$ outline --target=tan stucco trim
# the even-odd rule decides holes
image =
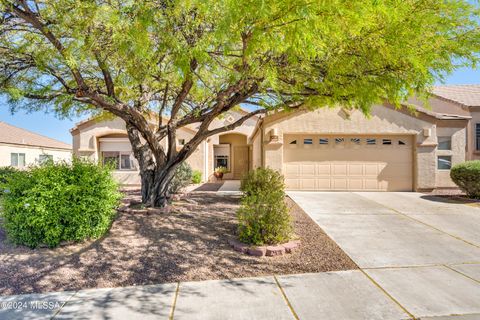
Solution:
[[[442,96],[432,93],[431,95],[435,97],[440,100],[454,104],[461,107],[461,108],[465,110],[469,110],[471,107],[475,107],[473,106],[469,106],[454,100],[446,98]]]
[[[59,151],[72,151],[73,149],[72,147],[68,148],[62,148],[43,146],[39,145],[23,144],[10,143],[0,142],[0,145],[10,146],[19,147],[31,148],[44,149]]]

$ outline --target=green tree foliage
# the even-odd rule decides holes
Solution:
[[[8,192],[4,193],[3,200],[5,227],[8,237],[15,243],[35,247],[39,245],[57,246],[61,241],[80,241],[86,239],[99,237],[107,231],[116,213],[115,209],[121,196],[113,179],[109,168],[91,163],[74,159],[72,164],[50,162],[44,165],[30,168],[25,171],[17,171],[13,173],[4,186]]]
[[[12,109],[49,110],[63,116],[84,112],[108,112],[123,119],[126,123],[132,145],[141,170],[144,201],[157,205],[162,205],[175,168],[193,152],[205,138],[237,127],[250,117],[274,109],[315,108],[340,105],[345,108],[359,108],[367,114],[373,104],[387,99],[396,105],[413,93],[424,94],[430,85],[458,67],[476,65],[480,50],[479,7],[464,0],[362,0],[354,1],[332,0],[172,0],[146,1],[117,0],[111,1],[87,0],[0,0],[0,92],[8,97]],[[253,111],[231,124],[220,127],[211,126],[213,120],[242,104],[255,106]],[[176,130],[188,125],[197,125],[198,132],[179,149],[176,144]],[[167,119],[150,121],[154,114],[166,115]],[[159,143],[167,137],[168,145]]]
[[[283,243],[288,241],[292,234],[291,218],[285,202],[285,188],[283,176],[277,171],[270,169],[259,168],[246,174],[241,183],[241,190],[244,194],[238,214],[239,224],[239,239],[246,243],[258,245]]]
[[[469,197],[473,198],[480,199],[480,159],[475,161],[468,161],[464,163],[458,164],[452,167],[450,172],[450,176],[457,186],[465,192]]]

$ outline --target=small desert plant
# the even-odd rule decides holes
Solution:
[[[198,170],[194,170],[192,174],[192,183],[197,184],[199,184],[202,180],[202,172]]]
[[[176,169],[173,177],[168,187],[169,193],[173,194],[177,193],[183,188],[187,186],[191,183],[192,179],[192,169],[190,165],[186,162],[183,162],[179,165],[178,165]]]
[[[229,170],[225,167],[221,166],[217,167],[216,167],[214,171],[218,173],[219,173],[223,174],[227,172]]]
[[[241,206],[238,211],[239,227],[239,239],[243,242],[256,245],[284,243],[288,241],[292,234],[291,218],[288,211],[285,201],[285,188],[283,176],[278,172],[271,169],[260,168],[247,173],[241,181],[241,190],[244,194],[241,202]]]
[[[450,175],[452,179],[458,187],[466,193],[469,197],[473,198],[480,199],[480,159],[475,161],[469,161],[456,165],[451,168]]]
[[[115,216],[120,197],[117,184],[112,177],[110,168],[92,163],[74,159],[72,163],[61,162],[57,163],[49,162],[41,166],[30,167],[29,170],[14,172],[12,177],[6,181],[5,187],[8,193],[4,193],[3,200],[5,227],[8,236],[14,243],[26,245],[33,248],[39,245],[54,247],[63,241],[80,241],[91,238],[98,238],[107,232]]]

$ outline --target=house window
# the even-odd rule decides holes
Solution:
[[[304,140],[304,145],[312,145],[313,143],[313,139],[309,138],[305,139]]]
[[[112,152],[108,151],[110,152],[103,152],[102,154],[103,160],[103,164],[106,165],[108,164],[113,165],[114,169],[119,170],[130,170],[134,169],[134,167],[132,163],[131,152]]]
[[[185,146],[185,139],[178,139],[178,144],[183,146],[184,144]]]
[[[53,161],[53,156],[51,155],[45,154],[41,154],[39,157],[39,162],[40,164],[44,164],[50,161]]]
[[[319,144],[322,145],[328,145],[329,141],[329,139],[327,138],[320,138],[319,140]]]
[[[376,139],[371,138],[367,138],[366,141],[367,145],[376,145]]]
[[[400,140],[398,140],[398,145],[406,145],[406,143],[404,141]]]
[[[361,141],[360,138],[352,138],[350,139],[353,144],[355,144],[359,145]]]
[[[335,138],[335,142],[336,144],[340,144],[344,142],[344,138]]]
[[[25,165],[25,153],[11,153],[11,166],[14,167],[24,167]]]
[[[438,137],[438,150],[451,150],[451,137]]]
[[[288,144],[295,145],[297,144],[297,140],[294,140],[292,141]]]
[[[437,159],[437,169],[440,170],[450,170],[452,165],[452,157],[450,156],[438,156]]]
[[[215,164],[214,168],[222,167],[229,168],[229,157],[226,155],[216,155],[215,158]]]
[[[480,150],[480,123],[477,123],[476,126],[476,150]]]
[[[392,143],[391,139],[382,139],[382,144],[385,145],[391,145]]]

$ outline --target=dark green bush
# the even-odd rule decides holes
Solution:
[[[451,168],[450,175],[452,179],[457,185],[461,189],[470,197],[473,198],[480,199],[480,159],[475,161],[469,161],[456,165]]]
[[[7,179],[14,173],[17,171],[15,168],[11,167],[0,167],[0,185],[6,183]]]
[[[279,172],[269,169],[259,168],[246,174],[241,183],[241,189],[244,193],[238,213],[239,225],[239,239],[243,242],[256,245],[270,244],[274,244],[286,242],[291,238],[292,233],[291,218],[285,202],[285,191],[284,178]]]
[[[110,168],[79,160],[75,158],[71,164],[50,162],[38,167],[32,167],[28,170],[15,172],[5,185],[6,191],[3,198],[5,225],[7,235],[14,243],[26,245],[33,248],[39,245],[54,247],[63,241],[80,241],[86,239],[100,237],[108,230],[116,213],[115,207],[119,204],[120,195],[117,184],[112,178]]]
[[[197,184],[199,184],[202,180],[202,172],[198,170],[194,170],[192,174],[192,183]]]
[[[170,183],[168,187],[169,193],[173,193],[173,194],[177,193],[183,188],[187,186],[191,183],[192,179],[192,169],[190,165],[186,162],[182,162],[176,169],[174,176]]]

